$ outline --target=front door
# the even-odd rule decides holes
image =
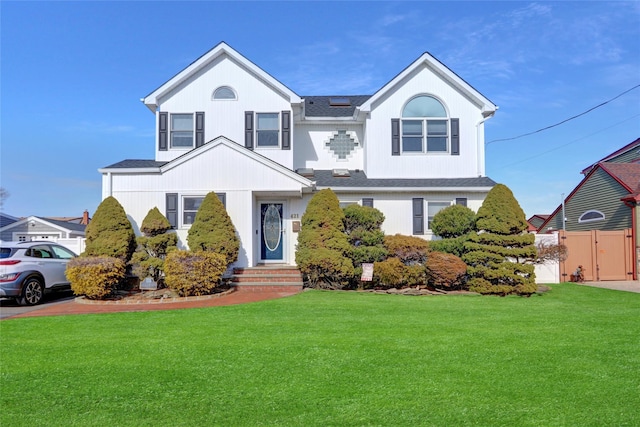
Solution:
[[[283,203],[261,203],[261,261],[283,262]]]

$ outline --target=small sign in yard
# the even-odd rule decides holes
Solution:
[[[151,277],[147,277],[142,281],[140,283],[139,288],[142,290],[157,290],[157,284]]]
[[[372,281],[374,265],[373,263],[363,263],[362,266],[363,271],[362,272],[361,281]]]

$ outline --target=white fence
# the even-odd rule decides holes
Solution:
[[[559,262],[555,261],[548,261],[543,264],[536,264],[535,267],[536,283],[540,284],[547,283],[560,283],[560,273]],[[542,242],[546,245],[558,244],[558,233],[552,234],[536,234],[535,244],[537,245]]]
[[[72,251],[78,255],[82,253],[85,249],[85,243],[86,239],[83,237],[78,237],[74,238],[51,238],[47,240],[54,242],[63,246]]]

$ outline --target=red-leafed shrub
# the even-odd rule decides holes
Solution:
[[[457,289],[463,287],[467,269],[467,265],[458,257],[452,254],[434,251],[430,253],[425,266],[427,284],[436,288]]]
[[[426,261],[429,251],[429,242],[423,239],[418,237],[397,234],[393,235],[385,236],[384,241],[384,245],[387,249],[390,257],[397,257],[404,265],[422,264]]]

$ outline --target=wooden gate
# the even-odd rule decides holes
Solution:
[[[560,263],[560,277],[562,281],[568,281],[579,265],[582,265],[585,281],[614,281],[635,280],[633,267],[634,263],[634,253],[632,229],[613,231],[602,231],[594,230],[590,231],[572,232],[559,231],[560,242],[567,246],[568,256],[566,260]]]

